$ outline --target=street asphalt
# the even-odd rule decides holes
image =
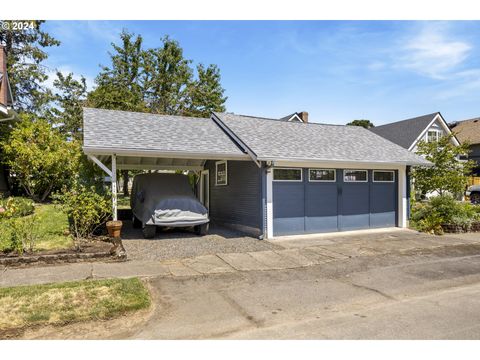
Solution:
[[[451,235],[441,237],[424,235],[411,231],[393,231],[352,234],[347,236],[286,239],[274,242],[275,249],[235,253],[208,254],[187,258],[158,261],[136,260],[123,263],[89,263],[22,269],[7,269],[0,277],[1,286],[92,278],[139,276],[145,278],[151,291],[154,305],[147,317],[132,322],[116,320],[115,326],[106,327],[107,322],[91,323],[88,331],[75,331],[75,325],[24,335],[29,338],[181,339],[480,339],[480,237],[476,234]]]

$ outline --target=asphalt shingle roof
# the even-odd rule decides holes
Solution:
[[[372,132],[401,146],[406,149],[409,149],[410,147],[438,113],[438,112],[429,114],[396,122],[375,127],[368,129]]]
[[[129,150],[167,152],[196,153],[206,153],[214,155],[235,156],[244,156],[244,154],[234,142],[209,118],[200,118],[142,113],[89,108],[83,108],[84,124],[84,148],[108,148]]]
[[[213,114],[238,137],[249,149],[255,153],[260,160],[292,160],[297,159],[327,161],[341,161],[385,163],[429,164],[424,159],[385,139],[361,127],[352,126],[330,125],[311,123],[289,122],[224,113]]]
[[[457,138],[461,143],[465,142],[469,142],[471,144],[480,144],[480,118],[475,118],[467,120],[460,121],[452,125],[452,130],[455,134]]]

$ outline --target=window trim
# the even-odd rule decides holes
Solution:
[[[308,171],[308,181],[311,182],[329,182],[333,183],[337,181],[336,174],[336,169],[328,168],[309,168]],[[332,180],[312,180],[310,177],[310,172],[313,170],[322,170],[333,171],[334,175],[334,179]]]
[[[343,172],[343,182],[354,183],[366,183],[369,181],[368,170],[362,169],[344,169]],[[357,181],[347,180],[345,179],[346,173],[346,171],[361,171],[366,173],[366,180]]]
[[[426,142],[429,143],[434,142],[438,142],[440,139],[442,135],[442,131],[437,129],[431,128],[427,130],[426,137]],[[436,135],[436,140],[434,141],[430,141],[429,138],[429,134],[430,132],[434,132]]]
[[[303,168],[283,167],[272,168],[272,180],[275,182],[303,182]],[[301,174],[300,180],[275,180],[275,171],[276,169],[283,170],[300,170],[300,176]]]
[[[395,181],[395,171],[393,170],[373,170],[373,172],[372,181],[376,183],[394,183]],[[389,181],[381,180],[375,180],[375,173],[378,172],[385,172],[392,173],[393,175],[393,180]]]
[[[227,161],[216,161],[215,164],[215,186],[227,186],[228,184],[228,166]],[[221,164],[225,164],[225,181],[224,185],[223,183],[219,184],[218,181],[218,165],[220,165]]]

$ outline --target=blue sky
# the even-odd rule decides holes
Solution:
[[[43,28],[62,42],[61,47],[49,49],[48,68],[85,75],[90,85],[98,73],[100,64],[109,64],[108,52],[123,28],[142,35],[146,47],[160,46],[160,37],[167,35],[180,42],[186,56],[196,63],[217,64],[221,69],[222,83],[228,97],[227,110],[237,113],[271,117],[281,117],[295,111],[309,111],[311,121],[329,123],[343,124],[354,119],[364,118],[372,120],[376,125],[438,111],[442,112],[447,122],[480,116],[480,21],[433,22],[385,21],[68,21],[47,21]]]

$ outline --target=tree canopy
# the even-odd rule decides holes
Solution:
[[[45,86],[45,82],[48,78],[48,70],[42,63],[49,57],[46,48],[60,45],[60,42],[47,33],[41,30],[41,26],[45,21],[31,21],[34,28],[26,28],[21,31],[13,30],[11,25],[13,21],[2,20],[0,25],[4,23],[10,24],[6,26],[0,26],[0,43],[4,45],[7,53],[7,72],[11,75],[9,78],[13,96],[15,100],[16,111],[23,112],[41,113],[52,98],[50,89]]]
[[[415,167],[412,172],[412,176],[414,180],[415,190],[421,194],[426,194],[430,192],[436,192],[441,196],[447,193],[453,194],[463,193],[468,183],[468,176],[471,172],[474,162],[459,160],[459,158],[467,156],[469,152],[469,143],[463,143],[459,146],[455,146],[452,142],[453,134],[441,137],[437,142],[428,142],[422,141],[418,144],[416,153],[425,157],[425,159],[433,163],[433,166]]]
[[[356,119],[358,120],[354,120],[348,123],[347,124],[347,125],[354,126],[358,126],[363,127],[367,129],[373,128],[374,126],[374,125],[370,120],[364,119]]]

